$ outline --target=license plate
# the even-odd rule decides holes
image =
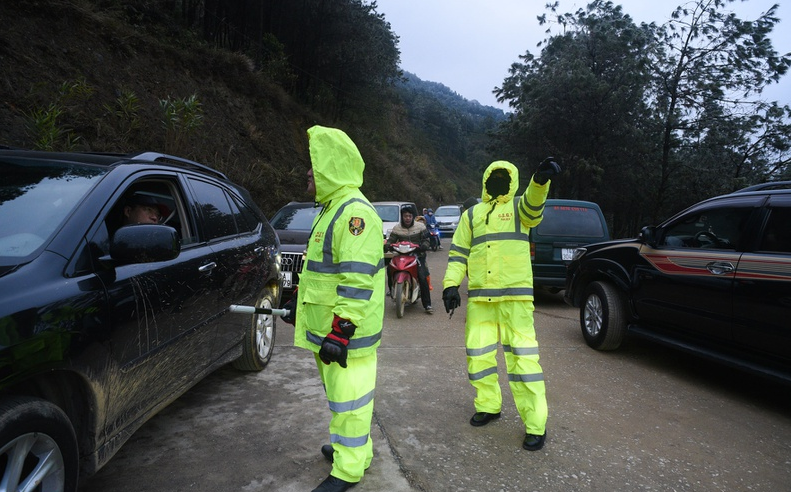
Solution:
[[[573,257],[574,251],[574,249],[570,248],[562,248],[561,252],[562,260],[565,261],[571,261]]]
[[[281,272],[282,278],[282,287],[285,288],[291,288],[292,286],[292,272]]]

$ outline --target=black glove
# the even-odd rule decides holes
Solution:
[[[393,246],[392,244],[386,243],[384,246],[384,251],[386,252],[390,252],[394,251]]]
[[[296,317],[297,299],[297,295],[298,287],[294,290],[292,298],[284,304],[283,309],[289,310],[289,314],[285,316],[281,316],[281,319],[288,324],[295,325]]]
[[[454,309],[459,307],[461,304],[461,298],[458,292],[458,286],[452,286],[444,289],[442,298],[447,313]]]
[[[332,324],[332,331],[323,339],[320,350],[318,354],[323,363],[328,365],[335,361],[343,368],[347,368],[347,347],[349,340],[354,334],[356,327],[352,322],[335,315]]]
[[[561,168],[555,161],[553,157],[548,157],[542,161],[532,179],[538,184],[542,185],[546,184],[549,179],[561,172]]]

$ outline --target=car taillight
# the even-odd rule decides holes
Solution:
[[[535,260],[535,244],[534,242],[530,242],[530,252],[531,262]]]

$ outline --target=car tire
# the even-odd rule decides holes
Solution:
[[[271,359],[274,348],[276,329],[276,316],[269,314],[256,314],[251,316],[250,325],[243,337],[243,354],[231,364],[234,368],[244,371],[260,371],[264,369]],[[254,307],[269,309],[274,307],[273,295],[267,290],[258,300]]]
[[[596,281],[587,286],[584,292],[583,301],[580,307],[580,324],[585,341],[591,347],[598,350],[614,350],[620,346],[625,336],[627,327],[627,317],[624,304],[620,293],[612,284]]]
[[[79,454],[75,432],[66,414],[56,405],[38,398],[14,396],[0,399],[0,460],[3,464],[0,482],[10,490],[19,490],[19,485],[28,480],[41,482],[34,490],[76,492],[79,470]]]

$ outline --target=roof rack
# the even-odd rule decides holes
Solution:
[[[791,181],[778,181],[772,182],[763,183],[751,186],[738,190],[732,193],[743,193],[748,192],[768,190],[785,189],[791,189]]]
[[[217,176],[223,179],[228,180],[227,176],[222,172],[200,163],[186,159],[166,154],[154,152],[144,152],[139,154],[135,154],[127,156],[128,159],[133,160],[162,161],[182,168],[196,170]]]

